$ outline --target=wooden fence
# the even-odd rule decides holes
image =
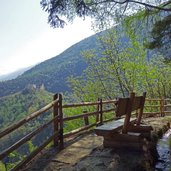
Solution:
[[[171,114],[171,99],[167,99],[162,98],[158,99],[146,99],[145,104],[144,113],[143,111],[144,117],[157,116],[162,116],[160,117],[167,115],[167,114]]]
[[[16,130],[22,126],[35,118],[52,109],[53,109],[53,117],[47,122],[26,135],[9,147],[4,150],[0,153],[0,160],[3,161],[3,159],[7,157],[10,153],[19,148],[19,147],[27,142],[50,125],[53,125],[53,134],[44,142],[37,148],[26,157],[11,170],[16,171],[20,169],[30,161],[42,150],[52,141],[55,147],[56,147],[60,150],[64,148],[64,139],[83,131],[112,120],[117,119],[114,114],[115,112],[115,106],[116,100],[108,100],[104,101],[101,99],[99,99],[95,102],[86,102],[71,104],[62,104],[62,94],[55,94],[52,102],[38,111],[35,112],[16,123],[11,126],[0,132],[0,139]],[[144,116],[147,116],[159,114],[161,117],[170,112],[165,110],[169,107],[171,107],[171,104],[168,104],[169,99],[160,98],[162,99],[146,99]],[[64,133],[65,123],[69,121],[73,121],[77,119],[83,119],[84,125],[80,127],[69,132]],[[67,116],[67,113],[64,113],[64,110],[69,109],[66,111],[72,110],[72,108],[79,108],[81,107],[91,107],[91,111],[84,110],[81,114],[76,114],[71,116]],[[89,117],[94,117],[93,123],[90,123]],[[110,116],[106,117],[109,112]],[[153,108],[155,109],[153,113]],[[148,109],[152,109],[151,111]]]

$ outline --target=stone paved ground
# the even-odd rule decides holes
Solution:
[[[59,152],[53,148],[49,150],[44,152],[39,159],[32,163],[29,167],[23,170],[30,171],[143,171],[145,166],[144,157],[143,153],[133,151],[125,150],[123,151],[115,149],[104,149],[102,145],[103,141],[103,137],[97,136],[93,133],[89,134],[85,134],[77,138],[73,143],[63,150]],[[152,125],[155,131],[157,131],[165,125],[167,124],[168,120],[165,118],[148,118],[145,122]],[[170,119],[171,122],[171,118]]]
[[[71,145],[66,148],[60,152],[55,154],[55,149],[53,149],[46,154],[34,163],[32,165],[29,169],[26,170],[31,171],[96,171],[115,170],[119,171],[128,170],[128,171],[135,170],[140,171],[143,169],[138,169],[138,170],[135,168],[142,168],[143,159],[143,155],[139,152],[125,151],[115,150],[108,148],[109,149],[104,149],[102,145],[103,140],[101,136],[97,136],[93,133],[87,135]],[[130,159],[131,157],[131,160],[127,160]],[[136,159],[139,158],[139,160]]]
[[[31,167],[25,169],[23,170],[34,171],[54,171],[63,169],[67,168],[68,171],[71,170],[68,168],[70,168],[76,164],[81,159],[87,156],[91,153],[93,149],[95,149],[100,146],[101,146],[103,141],[102,137],[98,136],[97,137],[94,133],[90,133],[79,137],[76,141],[67,147],[63,150],[59,152],[58,151],[58,150],[53,148],[47,151],[48,152],[45,151],[40,158],[31,164]]]

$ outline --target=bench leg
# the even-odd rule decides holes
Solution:
[[[112,136],[108,137],[104,137],[104,139],[103,144],[105,148],[116,148],[116,149],[120,148],[124,148],[138,150],[138,151],[140,150],[141,152],[143,143],[143,138],[142,138],[140,133],[131,133],[125,134],[119,133],[121,134],[115,134]]]
[[[151,137],[151,131],[154,129],[150,126],[146,125],[137,125],[139,126],[133,125],[129,125],[128,128],[128,132],[130,132],[141,133],[142,137],[150,139]]]

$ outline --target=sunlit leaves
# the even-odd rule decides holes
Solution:
[[[73,91],[75,94],[75,87],[81,87],[77,89],[77,97],[80,97],[82,100],[87,99],[85,100],[96,99],[97,97],[110,98],[114,98],[120,96],[126,96],[131,91],[140,92],[147,91],[149,96],[153,97],[162,96],[171,96],[169,88],[171,80],[171,68],[167,64],[163,63],[163,57],[158,55],[158,54],[151,56],[150,61],[147,57],[147,52],[144,48],[142,43],[138,41],[138,36],[131,30],[126,33],[128,39],[123,39],[124,36],[121,30],[109,30],[106,34],[102,34],[99,38],[98,49],[94,50],[90,50],[83,53],[84,56],[88,63],[88,67],[83,76],[78,78],[73,78],[70,80],[72,84]]]

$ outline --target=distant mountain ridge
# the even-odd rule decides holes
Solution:
[[[0,77],[0,81],[5,81],[17,78],[20,74],[21,75],[26,71],[32,68],[34,66],[30,66],[30,67],[23,68],[15,71],[8,74],[2,75]]]
[[[97,38],[97,34],[94,35],[89,37],[77,43],[69,48],[59,55],[45,61],[28,70],[21,75],[14,79],[6,81],[0,82],[0,97],[6,96],[20,91],[25,88],[28,84],[34,84],[38,86],[44,85],[46,90],[53,93],[60,92],[64,92],[69,90],[69,88],[67,84],[67,77],[72,75],[74,76],[81,75],[83,70],[88,66],[85,62],[85,61],[81,55],[81,51],[91,49],[96,47]]]

